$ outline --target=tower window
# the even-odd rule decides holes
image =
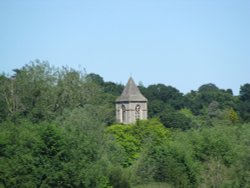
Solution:
[[[135,108],[135,118],[136,120],[140,119],[140,107],[141,109],[140,105],[137,105]]]
[[[125,122],[126,120],[126,109],[125,105],[122,105],[121,109],[122,111],[122,118],[121,122]]]

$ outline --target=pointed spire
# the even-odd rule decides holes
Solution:
[[[147,101],[147,99],[143,96],[132,78],[133,77],[130,77],[120,97],[117,98],[116,102],[132,101],[136,101],[138,102],[143,101]]]

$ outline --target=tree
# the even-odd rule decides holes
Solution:
[[[182,113],[178,111],[176,111],[168,105],[165,105],[163,109],[158,113],[156,115],[160,120],[166,128],[171,128],[185,130],[189,129],[197,125],[192,121],[190,117],[188,117]]]
[[[234,124],[239,120],[237,112],[232,108],[230,108],[229,114],[229,118],[232,123]]]
[[[169,139],[170,135],[169,131],[165,129],[163,125],[156,119],[153,119],[149,120],[139,121],[134,125],[113,125],[107,128],[107,134],[110,135],[114,136],[115,139],[118,144],[124,149],[126,156],[122,164],[125,167],[132,165],[132,163],[136,161],[135,160],[139,158],[139,155],[143,147],[150,145],[157,145]]]
[[[44,123],[39,125],[35,125],[26,121],[18,125],[10,123],[1,125],[2,133],[0,143],[2,147],[0,162],[1,169],[0,172],[0,182],[6,187],[32,187],[49,186],[56,187],[60,186],[64,183],[63,178],[61,175],[64,170],[64,165],[68,159],[65,147],[65,143],[61,133],[57,127],[53,125]]]
[[[247,83],[242,86],[241,85],[240,92],[240,105],[239,103],[240,114],[243,120],[246,121],[250,121],[250,84]]]
[[[193,158],[192,153],[193,151],[191,145],[185,142],[185,146],[176,142],[171,139],[172,141],[164,142],[145,149],[144,153],[139,160],[139,164],[137,165],[136,174],[142,181],[143,183],[152,181],[161,182],[167,182],[174,187],[197,187],[199,181],[199,177],[197,165],[198,165]]]
[[[209,105],[207,109],[208,112],[207,113],[209,118],[213,118],[217,116],[218,116],[219,110],[219,103],[216,101],[212,101]]]
[[[104,84],[104,82],[103,78],[99,75],[94,73],[89,73],[91,74],[87,74],[86,79],[89,81],[91,81],[95,83],[95,84],[102,85]]]
[[[111,94],[116,97],[117,97],[121,94],[124,87],[125,86],[123,86],[120,84],[116,84],[112,82],[104,82],[104,92],[107,93]]]
[[[240,100],[243,101],[250,101],[250,84],[248,83],[244,84],[244,85],[240,87]]]
[[[38,60],[32,62],[28,65],[26,65],[17,71],[15,77],[15,83],[16,87],[15,94],[18,100],[17,107],[18,114],[24,117],[28,117],[30,119],[34,122],[41,121],[47,119],[47,120],[52,119],[55,102],[56,97],[54,92],[56,81],[56,71],[50,66],[48,62],[42,62]]]
[[[219,89],[216,85],[212,83],[207,83],[209,84],[205,84],[199,87],[198,91],[201,93],[214,92],[220,91],[219,90]]]
[[[150,118],[153,118],[159,116],[159,115],[164,109],[166,105],[160,100],[149,100],[148,103],[148,114]]]
[[[192,91],[189,93],[185,95],[185,107],[186,107],[192,110],[192,112],[196,115],[205,115],[206,110],[209,106],[210,104],[215,103],[212,101],[217,101],[219,104],[219,108],[223,110],[223,109],[232,108],[230,107],[236,108],[237,106],[238,101],[237,97],[234,97],[230,91],[231,90],[227,90],[219,89],[216,85],[212,84],[206,84],[199,87],[198,91]]]
[[[171,106],[175,109],[181,109],[183,106],[183,94],[181,93],[175,88],[171,86],[166,86],[163,84],[158,84],[154,85],[150,85],[146,88],[148,89],[143,89],[142,91],[146,98],[150,101],[157,100],[170,105]]]
[[[7,117],[11,114],[15,113],[16,109],[16,102],[14,92],[14,81],[8,78],[3,74],[1,75],[0,76],[0,122],[1,122],[5,121]]]

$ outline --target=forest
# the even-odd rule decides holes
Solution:
[[[239,96],[234,95],[231,89],[221,89],[212,83],[205,84],[196,89],[184,94],[174,87],[163,84],[154,84],[147,87],[139,83],[139,89],[148,100],[149,119],[138,121],[132,125],[121,125],[115,121],[115,100],[122,92],[124,85],[104,80],[100,75],[93,73],[87,74],[85,70],[76,70],[69,67],[54,67],[46,61],[36,60],[14,70],[12,75],[0,73],[0,188],[39,187],[45,188],[52,187],[98,188],[154,188],[158,187],[171,188],[193,188],[204,187],[218,188],[222,187],[243,188],[250,187],[250,83],[241,83]]]

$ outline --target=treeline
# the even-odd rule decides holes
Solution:
[[[146,121],[139,121],[134,125],[122,125],[116,124],[114,103],[116,98],[120,95],[124,87],[123,85],[111,82],[105,82],[101,76],[93,73],[88,74],[83,70],[75,70],[67,67],[59,68],[52,67],[48,62],[42,62],[37,60],[19,69],[15,69],[12,76],[0,74],[0,83],[0,187],[122,187],[157,187],[157,184],[166,187],[248,187],[250,183],[250,141],[250,84],[246,83],[240,87],[240,96],[234,96],[231,89],[223,90],[212,84],[206,84],[199,87],[197,91],[191,91],[185,95],[176,88],[162,84],[139,86],[141,91],[149,101],[149,117],[154,119]]]
[[[107,125],[115,122],[114,111],[114,101],[121,93],[124,87],[123,85],[111,82],[104,82],[102,77],[94,73],[88,74],[83,70],[75,70],[67,67],[59,68],[55,68],[51,66],[46,62],[41,62],[37,60],[19,69],[14,70],[15,73],[10,77],[3,74],[0,75],[0,90],[1,94],[0,103],[0,121],[4,121],[8,119],[15,120],[27,118],[33,122],[49,121],[53,121],[67,109],[69,110],[82,107],[89,105],[97,106],[101,113],[99,114]],[[234,96],[231,89],[224,90],[219,88],[215,85],[210,83],[200,86],[197,91],[191,91],[185,95],[176,88],[162,84],[149,85],[148,87],[139,86],[141,91],[149,101],[149,118],[158,117],[165,127],[187,129],[199,126],[215,118],[220,119],[228,118],[228,120],[234,123],[237,121],[244,122],[250,122],[250,83],[240,86],[240,96]]]

